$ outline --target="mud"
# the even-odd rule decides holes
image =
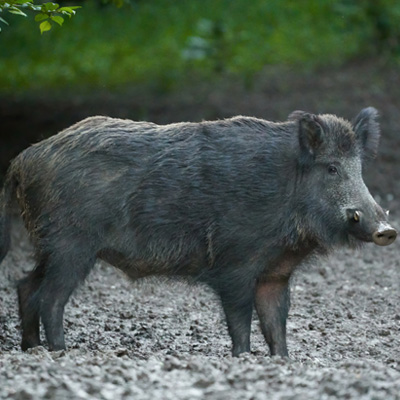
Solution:
[[[218,300],[210,290],[201,286],[189,286],[181,282],[150,280],[132,283],[110,266],[98,264],[86,282],[75,294],[66,307],[65,326],[68,351],[48,353],[44,339],[42,346],[22,354],[19,348],[20,338],[14,282],[33,267],[32,251],[21,223],[15,219],[13,230],[13,247],[0,267],[0,399],[233,399],[400,399],[400,240],[385,249],[369,244],[358,250],[339,250],[332,256],[301,267],[292,280],[292,304],[288,324],[288,343],[291,360],[270,357],[255,316],[252,327],[252,352],[235,359],[230,354],[231,344]],[[350,66],[340,71],[320,73],[317,78],[303,74],[301,79],[288,76],[285,81],[262,82],[243,97],[243,90],[202,92],[198,97],[181,94],[179,98],[160,96],[158,102],[107,98],[109,110],[83,102],[61,109],[66,100],[47,102],[47,108],[38,100],[47,115],[41,119],[29,100],[14,99],[0,100],[0,117],[8,132],[22,132],[29,124],[31,137],[40,135],[40,128],[49,129],[71,121],[57,119],[63,114],[75,119],[96,113],[133,117],[143,104],[148,106],[144,119],[162,122],[226,116],[240,113],[280,119],[294,109],[301,108],[316,112],[333,112],[350,117],[369,104],[381,110],[383,131],[382,148],[379,156],[366,175],[368,185],[383,206],[392,210],[394,226],[400,229],[398,147],[399,106],[398,87],[394,83],[399,74],[370,67]],[[52,115],[51,110],[61,106],[60,112]]]
[[[30,247],[21,224],[15,220],[13,235],[13,249],[8,255],[0,271],[0,399],[181,399],[330,399],[334,398],[365,399],[400,399],[400,262],[398,258],[400,242],[384,249],[370,244],[358,251],[339,251],[332,257],[303,267],[295,275],[292,284],[292,305],[288,326],[288,341],[291,360],[270,358],[255,316],[252,327],[252,353],[235,359],[230,356],[230,341],[217,298],[209,289],[199,286],[189,286],[181,282],[150,280],[132,283],[110,266],[98,264],[86,283],[75,294],[66,308],[65,325],[68,350],[51,353],[44,346],[22,353],[19,348],[20,337],[16,295],[13,283],[33,266]]]

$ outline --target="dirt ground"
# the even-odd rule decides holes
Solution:
[[[288,343],[291,360],[270,357],[255,316],[252,328],[252,353],[236,358],[230,356],[231,344],[218,300],[208,288],[176,282],[147,281],[131,283],[110,266],[99,264],[87,281],[73,296],[66,308],[65,327],[68,351],[47,352],[45,345],[22,354],[19,348],[20,336],[14,282],[33,267],[31,248],[21,223],[14,220],[12,249],[0,267],[0,399],[216,399],[400,399],[400,239],[386,249],[369,244],[357,251],[344,249],[336,251],[332,256],[301,267],[292,280],[292,305],[288,322]],[[398,87],[400,73],[392,68],[380,66],[370,60],[346,66],[338,70],[321,70],[316,74],[266,70],[250,89],[231,82],[222,83],[218,88],[205,85],[188,88],[176,94],[159,93],[156,97],[137,89],[129,89],[122,95],[103,91],[96,96],[82,95],[32,98],[15,96],[0,98],[0,118],[2,126],[0,150],[2,172],[10,157],[28,144],[89,115],[102,114],[163,122],[217,118],[238,114],[253,115],[270,119],[283,119],[294,109],[333,113],[350,118],[365,106],[373,105],[381,111],[382,135],[380,155],[364,174],[370,190],[383,206],[390,209],[394,226],[400,228],[400,187],[399,148],[400,98]]]

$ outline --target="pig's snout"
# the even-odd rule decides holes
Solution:
[[[371,242],[371,241],[380,246],[386,246],[393,243],[397,236],[397,231],[384,220],[378,221],[374,218],[371,218],[366,215],[359,209],[346,209],[347,217],[350,224],[349,227],[349,233],[362,241]],[[382,218],[385,218],[383,211],[380,213]]]
[[[388,224],[386,223],[380,223],[380,224],[377,230],[373,233],[372,237],[374,243],[380,246],[385,246],[389,245],[394,242],[397,236],[397,231]]]

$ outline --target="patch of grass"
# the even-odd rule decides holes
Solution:
[[[352,10],[351,2],[326,0],[286,0],[179,0],[137,0],[120,9],[113,7],[99,8],[94,2],[86,1],[76,15],[61,28],[56,26],[48,33],[40,35],[36,23],[30,19],[8,18],[10,24],[0,35],[0,90],[5,91],[62,89],[74,87],[84,89],[95,87],[117,88],[129,84],[140,83],[167,90],[181,82],[186,82],[192,78],[210,79],[221,74],[230,74],[249,78],[268,64],[294,65],[300,68],[311,68],[332,63],[339,64],[365,50],[365,41],[372,36],[374,27],[363,23],[367,17],[362,6]]]

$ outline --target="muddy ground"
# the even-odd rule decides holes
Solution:
[[[7,399],[332,399],[400,399],[400,240],[385,249],[369,244],[359,251],[343,249],[326,258],[301,267],[292,280],[292,306],[288,323],[288,341],[291,360],[270,358],[255,317],[253,322],[252,353],[235,359],[230,356],[230,341],[218,301],[210,290],[201,286],[188,286],[181,282],[146,281],[132,284],[110,266],[99,264],[87,281],[75,294],[66,308],[65,323],[68,351],[50,353],[45,346],[22,353],[19,349],[20,335],[14,282],[33,267],[32,253],[21,223],[15,219],[12,249],[0,267],[0,399]],[[176,94],[151,95],[136,88],[115,95],[103,91],[95,96],[79,95],[28,97],[14,96],[0,97],[1,143],[1,165],[4,170],[10,156],[28,143],[55,132],[83,117],[97,113],[162,122],[224,117],[240,113],[281,120],[295,108],[318,112],[332,112],[350,118],[363,107],[373,105],[381,111],[383,134],[380,155],[366,172],[366,183],[384,207],[391,209],[393,225],[400,228],[399,128],[400,118],[399,72],[392,68],[380,66],[370,60],[333,70],[321,70],[316,74],[266,70],[250,88],[228,81],[217,87],[203,85],[185,89]]]

